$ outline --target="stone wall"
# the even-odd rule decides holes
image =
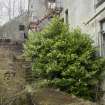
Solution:
[[[14,42],[9,39],[0,39],[0,100],[3,100],[1,101],[0,101],[0,105],[9,105],[9,104],[11,105],[15,102],[17,97],[19,97],[22,93],[23,92],[25,91],[26,84],[28,81],[28,83],[32,80],[31,73],[31,65],[30,67],[31,62],[27,60],[27,61],[23,58],[22,53],[23,55],[23,48],[22,43],[20,43]],[[28,71],[28,75],[27,73]],[[15,105],[14,103],[13,105]]]
[[[0,28],[0,39],[3,38],[8,38],[14,41],[23,41],[24,40],[23,37],[25,36],[21,35],[21,33],[19,29],[19,25],[24,25],[26,29],[27,27],[28,22],[27,13],[24,13],[24,14],[13,19],[6,23],[2,26]],[[26,30],[25,31],[26,33]]]
[[[22,54],[22,45],[14,42],[11,42],[10,39],[0,39],[0,73],[3,77],[3,78],[8,80],[12,78],[12,77],[16,77],[19,72],[21,71],[22,72],[22,69],[20,68],[21,66],[20,67],[18,62],[18,65],[16,60],[14,60],[16,55],[17,56],[18,56]],[[19,74],[23,74],[24,73],[21,73]],[[20,70],[20,71],[18,70],[19,68]]]
[[[65,12],[68,8],[68,19],[69,23],[68,23],[71,27],[75,28],[79,26],[82,30],[84,32],[89,33],[91,38],[94,40],[95,44],[95,46],[99,46],[99,38],[98,34],[100,31],[100,21],[105,18],[105,14],[104,16],[105,10],[100,13],[97,15],[96,14],[101,11],[105,6],[105,2],[98,7],[96,9],[95,4],[95,0],[77,0],[79,1],[75,0],[66,0],[64,3],[64,17],[66,21],[65,15],[66,16]],[[95,17],[94,17],[95,15],[97,16]],[[89,21],[90,20],[92,21]]]

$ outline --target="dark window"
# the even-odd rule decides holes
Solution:
[[[105,2],[105,0],[96,0],[96,8],[101,5],[101,4]]]
[[[100,21],[101,27],[101,33],[104,34],[105,34],[105,19],[104,19]]]
[[[25,30],[25,26],[23,25],[19,25],[19,31],[24,31]]]
[[[104,56],[105,56],[105,20],[101,22],[101,55]]]
[[[53,2],[53,3],[57,0],[48,0],[49,2]]]
[[[31,5],[32,10],[33,9],[33,5]]]
[[[69,19],[68,21],[69,15],[68,17],[69,13],[68,15],[68,9],[66,9],[65,14],[65,20],[67,25],[69,23]]]

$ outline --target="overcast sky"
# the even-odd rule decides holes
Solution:
[[[10,10],[7,8],[11,7],[11,8],[10,12],[11,10],[10,16],[11,14],[11,18],[13,18],[19,15],[20,11],[19,12],[20,9],[18,8],[24,9],[22,10],[26,11],[28,6],[26,5],[28,4],[27,1],[29,0],[0,0],[0,25],[1,25],[8,21],[9,19],[9,14],[8,10]],[[9,3],[9,1],[10,1],[10,2]],[[11,5],[10,6],[10,4],[11,4]],[[14,6],[13,7],[13,5],[14,5]],[[13,8],[14,8],[14,9],[13,10]]]

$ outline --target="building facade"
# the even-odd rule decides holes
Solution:
[[[80,0],[66,0],[64,3],[64,19],[66,23],[70,25],[70,26],[74,28],[79,27],[81,28],[83,32],[89,33],[91,38],[94,40],[95,44],[95,46],[100,48],[100,56],[105,56],[105,42],[104,44],[105,40],[104,36],[105,26],[105,0],[86,0],[88,1]]]
[[[77,28],[75,27],[80,27],[82,31],[88,33],[93,40],[94,41],[94,45],[99,49],[99,55],[101,56],[105,56],[105,0],[65,0],[64,5],[64,20],[70,27]],[[102,103],[104,103],[101,105],[105,105],[105,94],[102,99]],[[102,86],[103,90],[104,92],[105,90],[105,84],[104,82]]]
[[[9,39],[13,41],[20,41],[21,42],[22,41],[23,43],[24,39],[24,38],[26,34],[25,31],[26,33],[26,27],[28,23],[27,18],[27,13],[25,13],[21,15],[17,17],[16,17],[3,25],[3,26],[0,27],[0,39]]]

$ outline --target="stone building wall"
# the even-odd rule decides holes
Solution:
[[[31,68],[31,62],[28,60],[24,59],[22,55],[23,54],[22,50],[23,52],[23,47],[21,43],[14,42],[9,39],[0,39],[0,98],[2,101],[1,100],[0,105],[8,105],[13,103],[15,104],[13,105],[17,105],[14,103],[17,102],[19,101],[16,101],[16,97],[18,100],[18,97],[20,102],[21,99],[19,98],[21,94],[25,92],[26,87],[26,83],[30,83],[28,82],[32,81]]]
[[[102,20],[105,18],[105,10],[102,9],[105,8],[105,2],[102,3],[104,4],[99,5],[96,9],[96,4],[95,6],[96,0],[72,0],[74,1],[70,0],[66,0],[64,3],[64,18],[66,22],[66,10],[68,10],[68,23],[71,27],[75,28],[79,26],[82,30],[84,32],[89,33],[91,38],[94,40],[95,44],[95,46],[96,46],[100,47],[101,45],[100,46],[101,40],[100,41],[101,34],[99,37],[99,32],[101,31],[100,22]],[[101,54],[101,51],[100,52]]]
[[[95,11],[94,8],[94,1],[92,0],[66,0],[64,3],[64,12],[67,10],[68,10],[68,21],[70,26],[74,28],[78,26],[82,28],[84,30],[85,30],[84,27],[85,29],[84,25],[87,20],[93,15]],[[66,14],[64,13],[64,17]]]
[[[99,49],[98,51],[100,56],[105,56],[105,34],[103,32],[105,28],[105,26],[103,23],[103,31],[102,29],[102,25],[101,27],[102,22],[105,22],[105,2],[104,0],[100,0],[98,1],[103,1],[97,4],[99,5],[96,5],[98,0],[69,0],[65,0],[64,5],[64,12],[63,14],[65,22],[71,27],[75,28],[79,26],[82,30],[84,32],[88,33],[93,40],[94,41],[94,45]],[[102,104],[104,105],[105,103],[105,94],[102,99]],[[105,84],[104,82],[102,86],[103,90],[104,92],[105,90]]]
[[[24,14],[13,19],[6,23],[2,26],[0,28],[0,39],[3,38],[8,38],[14,41],[23,41],[24,40],[23,37],[24,39],[23,34],[22,36],[19,29],[19,25],[24,25],[26,27],[28,22],[27,19],[27,13]]]

